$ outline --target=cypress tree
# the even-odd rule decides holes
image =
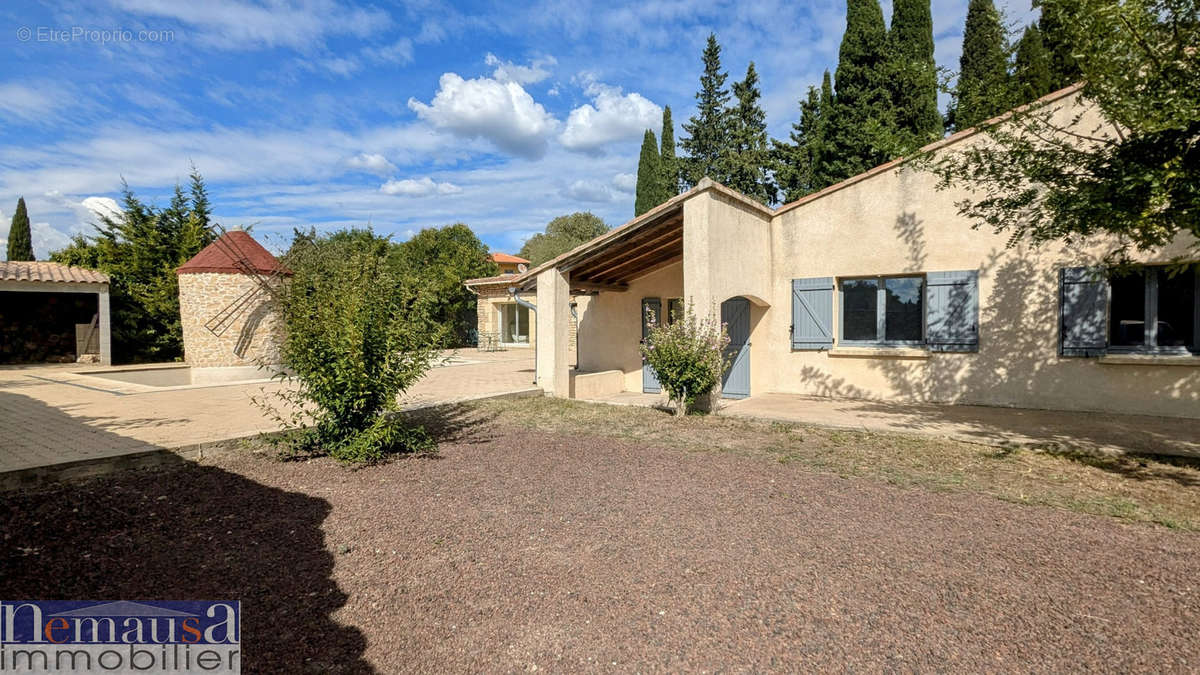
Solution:
[[[7,261],[34,261],[35,257],[33,251],[31,239],[31,229],[26,207],[23,197],[19,197],[15,212],[12,218],[7,240]]]
[[[839,59],[834,81],[836,92],[831,133],[833,151],[829,165],[832,175],[839,180],[858,174],[888,160],[889,152],[895,145],[890,96],[886,81],[887,49],[887,35],[879,0],[847,0],[847,26],[839,49]]]
[[[914,149],[941,137],[944,132],[943,121],[937,105],[937,72],[934,57],[934,44],[930,0],[894,0],[891,26],[888,36],[889,66],[888,75],[898,137],[904,151]]]
[[[1050,65],[1050,56],[1044,46],[1040,32],[1035,25],[1030,25],[1025,30],[1017,45],[1014,69],[1014,90],[1017,97],[1017,104],[1027,103],[1047,94],[1054,90]]]
[[[721,173],[727,176],[727,186],[765,204],[770,204],[776,200],[776,190],[770,176],[770,155],[766,127],[765,114],[760,105],[759,81],[754,63],[750,62],[744,80],[733,84],[733,91],[737,101],[730,115],[730,151],[723,156],[720,163],[722,167]]]
[[[638,167],[635,197],[635,217],[640,215],[660,204],[657,200],[661,193],[661,172],[656,138],[650,129],[645,131]]]
[[[1051,91],[1067,87],[1082,79],[1082,74],[1074,56],[1062,15],[1061,3],[1055,2],[1046,3],[1040,0],[1035,0],[1034,7],[1040,8],[1041,13],[1037,26],[1042,39],[1043,45],[1048,53]]]
[[[665,106],[662,121],[660,158],[661,185],[660,204],[679,194],[679,168],[676,156],[672,115],[670,106]]]
[[[1008,80],[1005,34],[1000,17],[991,0],[969,0],[960,66],[951,114],[954,129],[961,130],[974,126],[1008,110],[1012,105],[1010,87]]]
[[[793,124],[793,130],[789,136],[791,143],[776,142],[776,177],[785,202],[793,201],[834,183],[827,166],[830,154],[828,133],[833,97],[830,73],[826,69],[820,90],[810,86],[806,99],[800,102],[801,114],[800,120]]]
[[[721,70],[719,45],[714,34],[710,33],[703,56],[704,69],[700,79],[701,87],[696,95],[697,111],[682,128],[688,135],[680,141],[686,156],[682,164],[684,184],[693,186],[706,176],[725,183],[727,177],[719,173],[718,161],[729,149],[729,130],[727,105],[731,96],[725,84],[728,75]]]

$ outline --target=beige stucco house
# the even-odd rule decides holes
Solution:
[[[657,383],[638,355],[646,313],[691,301],[698,311],[717,313],[729,326],[734,364],[724,381],[724,397],[750,397],[769,392],[896,401],[921,401],[1200,417],[1200,281],[1194,271],[1171,277],[1160,265],[1189,252],[1190,239],[1141,258],[1147,267],[1137,275],[1109,280],[1091,271],[1112,241],[1008,247],[1007,235],[976,228],[956,210],[962,190],[936,190],[936,176],[894,161],[774,210],[708,180],[620,227],[527,272],[507,277],[501,284],[529,293],[538,339],[537,380],[550,395],[583,397],[619,391],[655,391]],[[571,370],[569,358],[571,302],[584,296],[590,301],[578,321],[578,368]],[[1063,118],[1084,111],[1075,87],[1045,97]],[[968,130],[932,146],[941,153],[986,140]]]
[[[489,344],[500,349],[536,349],[537,333],[534,308],[535,293],[531,291],[517,292],[511,282],[524,272],[529,261],[519,257],[501,253],[494,253],[489,256],[500,267],[501,275],[465,280],[464,285],[477,296],[477,329],[481,345]],[[573,299],[568,318],[569,341],[570,347],[574,351],[579,314],[588,303],[586,296]]]

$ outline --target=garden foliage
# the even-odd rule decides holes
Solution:
[[[427,288],[414,282],[389,260],[389,242],[366,231],[321,237],[297,232],[297,241],[280,261],[293,275],[278,286],[274,294],[286,332],[281,350],[282,378],[297,385],[278,394],[284,405],[261,401],[291,433],[285,436],[290,451],[308,454],[328,454],[347,463],[376,463],[397,452],[432,450],[435,442],[423,428],[406,425],[398,410],[398,397],[425,374],[437,357],[447,326],[435,320],[436,305]]]
[[[649,317],[654,325],[640,349],[644,359],[654,370],[663,389],[668,393],[669,399],[677,404],[677,414],[685,414],[701,398],[713,391],[730,363],[724,352],[730,341],[725,327],[711,317],[697,317],[690,302],[682,316],[669,317],[667,321],[661,321],[659,317]]]

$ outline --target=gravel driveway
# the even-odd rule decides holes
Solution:
[[[198,465],[125,474],[43,492],[5,495],[0,510],[0,598],[243,599],[246,672],[645,671],[853,670],[858,671],[1194,671],[1200,668],[1200,539],[1198,535],[1044,508],[1014,505],[984,496],[899,489],[868,480],[819,475],[757,457],[660,449],[606,439],[521,433],[491,421],[442,444],[442,455],[349,472],[326,460],[282,464],[243,451]]]

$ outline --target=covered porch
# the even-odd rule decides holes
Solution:
[[[652,393],[660,390],[654,372],[642,363],[639,346],[654,321],[672,321],[691,303],[697,315],[718,317],[729,326],[733,364],[722,391],[727,397],[744,398],[766,389],[754,386],[761,377],[754,365],[754,334],[765,329],[770,294],[769,263],[755,255],[769,239],[770,210],[707,179],[703,183],[635,219],[520,276],[513,283],[523,291],[536,291],[536,330],[539,337],[536,360],[537,384],[550,396],[594,399],[623,392]],[[578,313],[577,368],[571,369],[569,328],[573,308],[587,307]]]

